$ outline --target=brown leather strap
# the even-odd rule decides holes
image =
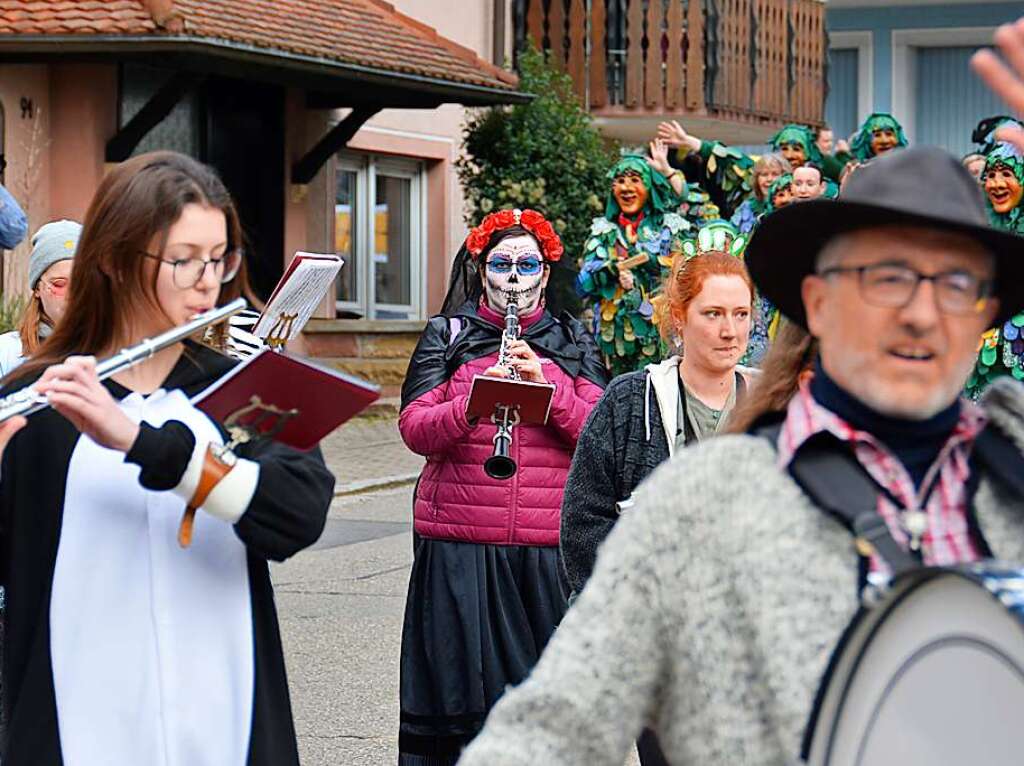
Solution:
[[[191,544],[195,514],[197,509],[202,506],[212,491],[227,474],[235,467],[219,459],[214,451],[213,445],[209,444],[205,453],[201,476],[194,494],[187,506],[180,525],[178,535],[178,541],[182,548],[187,548]]]

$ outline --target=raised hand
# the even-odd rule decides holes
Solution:
[[[36,391],[47,396],[51,406],[63,415],[80,431],[101,446],[126,453],[134,443],[140,428],[121,410],[109,392],[100,382],[96,372],[96,359],[90,356],[71,356],[62,363],[50,366],[33,386]]]
[[[668,152],[669,148],[667,144],[659,138],[654,140],[649,144],[650,156],[647,161],[651,168],[667,177],[672,173],[672,169],[668,159]]]
[[[1000,97],[1018,117],[1024,116],[1024,17],[1015,22],[999,26],[994,35],[994,42],[1010,65],[1008,67],[992,50],[984,49],[974,54],[971,63],[973,69],[996,95]],[[1012,143],[1024,152],[1024,129],[1010,125],[999,129],[995,135],[999,140]]]
[[[699,139],[687,133],[677,120],[661,122],[658,126],[657,138],[665,143],[669,148],[677,148],[681,146],[687,147],[693,151],[699,151],[701,143]]]

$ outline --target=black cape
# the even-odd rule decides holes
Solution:
[[[80,434],[69,421],[52,409],[33,414],[28,426],[17,434],[4,451],[0,473],[0,579],[6,588],[3,713],[7,723],[3,746],[3,766],[58,766],[63,764],[50,647],[50,599],[60,538],[69,462]],[[318,449],[304,454],[265,439],[237,447],[237,455],[260,463],[260,480],[250,505],[235,525],[235,531],[246,547],[254,649],[254,697],[247,764],[254,766],[298,765],[299,761],[275,605],[267,560],[283,560],[316,541],[322,532],[333,493],[334,478],[326,468]],[[150,489],[173,488],[182,475],[192,448],[178,443],[183,424],[172,435],[149,427],[149,440],[139,439],[126,458],[141,465],[140,483]],[[237,364],[210,349],[190,343],[162,387],[167,390],[180,389],[190,397],[207,387]],[[118,401],[131,392],[109,379],[103,383]],[[22,378],[0,392],[6,394],[31,382]],[[195,651],[202,652],[202,636],[195,636]]]
[[[468,362],[499,350],[503,329],[478,315],[476,303],[468,300],[454,314],[462,326],[453,341],[450,336],[450,319],[444,316],[436,316],[430,319],[411,358],[401,394],[402,407],[448,380],[456,369]],[[545,310],[540,319],[525,329],[521,336],[535,351],[554,362],[568,375],[574,378],[581,376],[604,389],[608,382],[608,374],[594,339],[581,322],[564,311],[557,319]]]

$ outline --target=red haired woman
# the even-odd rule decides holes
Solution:
[[[507,686],[525,679],[567,607],[558,552],[561,494],[579,433],[606,383],[604,364],[589,332],[570,315],[552,313],[544,295],[552,267],[562,257],[562,244],[549,223],[536,211],[504,211],[489,215],[470,234],[456,261],[442,316],[431,318],[412,358],[403,388],[399,427],[406,445],[428,459],[415,492],[416,551],[407,600],[402,642],[400,764],[426,766],[454,764],[464,746],[477,734],[488,712]],[[551,383],[556,387],[547,424],[515,426],[511,454],[519,469],[510,479],[488,477],[482,466],[493,451],[494,424],[469,419],[466,409],[473,378],[478,374],[506,376],[509,370],[496,364],[509,299],[515,299],[522,335],[510,347],[511,365],[524,380]]]
[[[609,385],[580,436],[566,484],[562,509],[561,550],[570,585],[575,593],[581,592],[593,568],[599,545],[608,536],[620,513],[629,507],[632,492],[647,475],[679,449],[720,432],[736,402],[744,397],[749,381],[737,365],[747,348],[755,289],[742,261],[733,255],[714,251],[678,260],[666,284],[660,329],[667,339],[681,338],[682,354],[636,372],[619,376]],[[664,762],[652,735],[646,732],[637,745],[644,766],[658,766]]]

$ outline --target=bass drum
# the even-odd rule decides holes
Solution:
[[[940,766],[951,765],[1020,766],[1024,759],[1024,569],[986,562],[951,568],[924,568],[901,576],[876,605],[862,609],[848,628],[832,659],[809,723],[804,753],[811,766]]]

